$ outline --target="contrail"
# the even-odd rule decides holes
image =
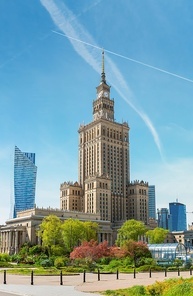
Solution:
[[[68,38],[74,49],[95,71],[100,74],[101,66],[99,61],[97,51],[102,48],[97,45],[94,39],[84,27],[78,22],[76,17],[68,8],[65,3],[58,0],[40,0],[41,4],[45,7],[49,14],[52,20],[59,30],[65,34],[54,31],[53,32]],[[108,80],[115,89],[120,96],[126,101],[141,118],[144,122],[150,131],[153,137],[155,143],[159,151],[162,160],[164,160],[160,139],[158,134],[153,124],[147,114],[144,113],[139,107],[137,108],[132,101],[134,97],[128,85],[120,71],[113,61],[107,55],[106,58],[107,66],[109,65],[111,70],[108,76],[109,78]],[[92,50],[88,50],[88,46],[92,48]],[[83,40],[88,40],[89,42],[81,41]]]
[[[120,57],[124,59],[126,59],[130,61],[144,66],[158,71],[175,77],[189,82],[193,83],[193,80],[190,79],[179,75],[168,71],[154,66],[148,64],[131,58],[117,53],[101,47],[93,45],[94,44],[89,43],[73,37],[67,35],[56,31],[52,30],[52,32],[65,37],[76,41],[92,47],[97,49],[104,50],[106,52],[116,56]]]

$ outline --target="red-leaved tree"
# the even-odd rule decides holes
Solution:
[[[95,261],[100,258],[105,257],[109,257],[111,253],[111,250],[109,246],[108,248],[108,242],[106,241],[101,242],[103,243],[98,244],[98,242],[93,240],[92,240],[88,242],[87,241],[83,242],[80,246],[74,248],[74,249],[70,254],[70,258],[73,259],[86,259],[89,261]]]

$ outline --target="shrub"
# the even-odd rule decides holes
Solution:
[[[56,257],[54,261],[54,265],[56,268],[60,268],[66,266],[67,266],[67,265],[69,262],[69,258],[65,257]]]
[[[48,259],[43,259],[43,260],[39,262],[40,266],[45,267],[49,267],[53,266],[53,261],[52,260],[47,258]]]
[[[11,259],[10,255],[6,254],[0,254],[0,262],[7,262],[11,261]]]
[[[189,281],[185,281],[181,283],[179,283],[169,289],[167,295],[170,296],[182,295],[185,296],[192,296],[193,294],[193,283],[187,282]]]
[[[43,247],[39,245],[36,245],[29,248],[29,255],[39,255],[44,252],[44,251]]]
[[[157,282],[156,280],[156,283],[152,285],[147,286],[146,288],[148,295],[157,296],[163,295],[164,287],[164,283],[162,282]]]
[[[97,262],[101,264],[108,265],[112,259],[113,258],[107,257],[102,257],[102,258],[97,261]]]

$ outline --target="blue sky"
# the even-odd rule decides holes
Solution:
[[[101,61],[101,48],[105,49],[105,69],[107,81],[111,88],[111,96],[115,101],[115,117],[117,122],[128,121],[130,128],[130,146],[131,180],[144,180],[156,186],[156,198],[157,208],[168,207],[168,203],[177,200],[186,204],[188,212],[193,212],[193,186],[193,122],[192,118],[193,100],[193,61],[192,57],[193,47],[193,2],[189,0],[98,0],[94,1],[86,0],[75,1],[65,0],[1,0],[0,5],[0,194],[1,201],[0,216],[0,225],[9,218],[13,195],[13,157],[15,144],[24,152],[35,152],[38,169],[36,197],[37,206],[59,208],[60,184],[65,181],[76,181],[78,177],[78,129],[80,124],[92,122],[92,103],[96,96],[96,86],[100,83]],[[193,214],[188,214],[189,223],[193,222]]]

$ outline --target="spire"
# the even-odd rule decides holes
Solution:
[[[101,83],[105,83],[106,84],[105,72],[104,67],[104,49],[102,52],[102,66],[101,79]]]

